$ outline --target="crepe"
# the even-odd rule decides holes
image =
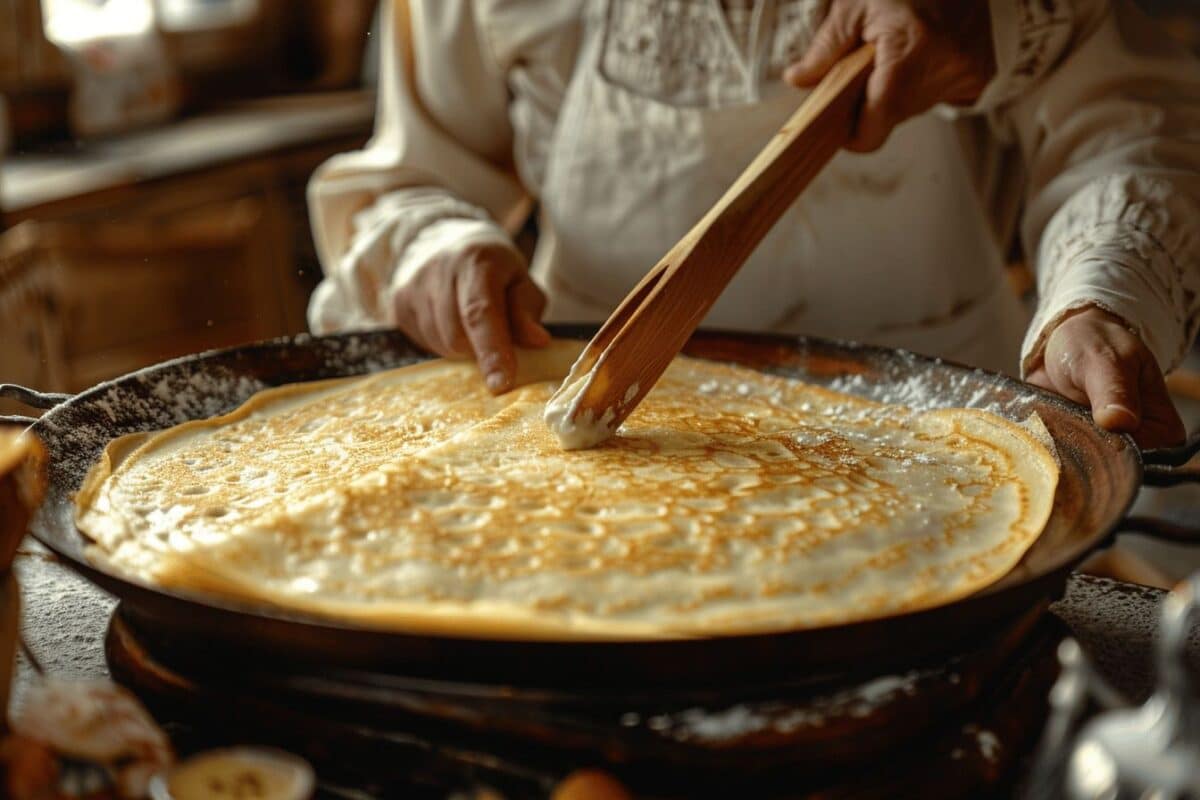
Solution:
[[[863,620],[947,603],[988,585],[1011,569],[1037,537],[1050,514],[1059,470],[1050,451],[1023,427],[986,412],[962,408],[921,412],[866,400],[740,367],[678,357],[615,437],[593,450],[564,451],[541,419],[545,404],[580,348],[575,342],[521,355],[524,386],[498,398],[489,396],[472,364],[438,360],[359,378],[264,390],[229,415],[112,442],[77,496],[77,524],[92,540],[95,561],[147,582],[368,625],[414,632],[517,638],[570,639],[671,638],[794,629]]]
[[[34,457],[39,447],[39,443],[32,435],[25,432],[17,426],[0,426],[0,479],[14,471],[17,467],[28,459]]]
[[[40,504],[45,488],[45,450],[38,438],[16,426],[0,426],[0,575],[8,571],[34,509]]]

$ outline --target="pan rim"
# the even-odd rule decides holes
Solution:
[[[50,492],[35,511],[29,532],[72,570],[124,601],[129,594],[148,593],[178,605],[196,604],[221,614],[244,615],[333,635],[352,634],[386,638],[440,640],[487,645],[535,644],[541,647],[573,647],[592,645],[627,648],[686,646],[690,643],[720,642],[735,646],[782,636],[840,629],[848,632],[900,621],[917,621],[946,607],[986,598],[994,594],[1046,580],[1071,568],[1112,536],[1136,500],[1136,489],[1120,505],[1120,514],[1083,541],[1054,558],[1050,566],[1015,583],[1006,582],[1024,562],[1024,557],[1012,570],[984,588],[946,604],[844,623],[714,635],[651,638],[583,637],[569,639],[462,635],[409,631],[337,621],[277,607],[238,602],[215,595],[163,588],[92,562],[64,548],[46,529],[55,525],[46,521]],[[1089,424],[1102,442],[1121,444],[1110,448],[1112,455],[1127,459],[1136,486],[1141,486],[1145,464],[1131,436],[1097,429],[1085,407],[1008,375],[902,349],[829,338],[701,328],[688,343],[706,339],[737,339],[799,351],[802,347],[841,351],[881,362],[898,358],[983,376],[1033,397]],[[393,330],[365,329],[320,336],[305,333],[204,351],[153,364],[97,384],[47,412],[27,429],[45,439],[41,432],[55,422],[55,415],[129,382],[172,369],[221,358],[239,358],[255,353],[307,345],[315,341],[348,342],[365,336],[406,339]],[[597,326],[584,323],[560,323],[548,325],[553,335],[569,338],[587,338]],[[85,545],[89,538],[72,523],[72,533]],[[77,485],[62,492],[64,502],[71,503]],[[397,362],[407,363],[435,356],[398,357]],[[348,376],[369,373],[370,369],[351,369],[344,373]]]

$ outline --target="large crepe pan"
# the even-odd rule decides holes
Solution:
[[[820,339],[700,331],[684,350],[691,355],[741,364],[862,395],[925,408],[957,406],[984,407],[1018,421],[1037,411],[1053,436],[1063,470],[1046,530],[1012,572],[975,595],[940,607],[869,621],[777,633],[661,641],[546,642],[421,635],[370,629],[204,595],[164,590],[94,566],[85,556],[86,540],[74,525],[73,496],[90,466],[112,438],[230,411],[259,389],[284,383],[360,374],[428,358],[398,332],[383,331],[322,337],[300,336],[178,358],[99,385],[76,396],[48,395],[13,386],[0,386],[0,394],[49,410],[37,420],[26,420],[49,453],[49,489],[30,526],[34,536],[74,569],[121,599],[125,618],[140,630],[152,631],[179,651],[218,655],[235,669],[259,662],[277,670],[368,671],[531,686],[714,685],[778,677],[801,678],[912,663],[914,658],[960,646],[1061,593],[1070,568],[1127,526],[1126,515],[1141,485],[1200,482],[1200,474],[1179,468],[1200,448],[1200,439],[1170,450],[1140,452],[1129,437],[1098,430],[1084,408],[1005,376],[900,351]],[[1132,527],[1185,539],[1193,533],[1143,520]],[[589,339],[595,327],[550,326],[556,336]]]

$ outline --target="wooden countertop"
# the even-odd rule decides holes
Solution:
[[[297,145],[369,131],[374,116],[374,94],[369,90],[289,96],[249,101],[219,111],[180,120],[161,127],[91,143],[69,151],[13,155],[5,159],[0,174],[0,210],[15,217],[33,216],[34,210],[66,200],[144,181],[159,179]]]

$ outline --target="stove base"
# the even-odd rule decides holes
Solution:
[[[181,658],[170,642],[134,628],[117,608],[107,633],[106,654],[114,678],[133,690],[167,726],[181,752],[234,743],[269,743],[307,756],[329,788],[340,786],[371,794],[441,797],[486,786],[506,797],[545,797],[562,777],[578,767],[598,766],[614,773],[642,796],[675,797],[720,796],[855,798],[1008,797],[1020,762],[1034,745],[1046,713],[1046,695],[1057,672],[1055,651],[1063,626],[1039,608],[974,650],[941,663],[918,665],[900,675],[852,674],[814,686],[812,680],[675,692],[600,692],[584,688],[543,690],[434,681],[387,674],[284,670],[245,662],[228,652]]]

